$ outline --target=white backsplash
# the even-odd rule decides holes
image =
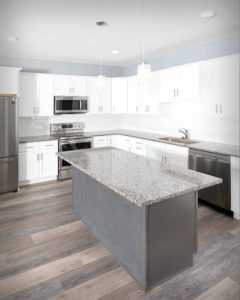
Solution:
[[[185,103],[187,105],[181,104],[182,105],[170,104],[161,105],[160,115],[76,115],[64,115],[48,117],[26,118],[20,118],[19,123],[19,136],[27,136],[44,135],[49,134],[51,123],[78,122],[85,122],[85,131],[95,131],[121,129],[123,128],[136,130],[153,132],[173,136],[180,136],[178,129],[184,127],[190,130],[190,138],[200,140],[236,145],[240,144],[239,139],[240,141],[239,119],[208,117],[203,117],[196,104]]]
[[[45,117],[23,118],[19,118],[19,136],[22,137],[27,136],[48,135],[50,132],[50,123],[80,122],[84,122],[85,126],[85,131],[91,131],[112,130],[122,128],[123,123],[122,119],[124,118],[122,116],[114,115],[58,115],[60,116]]]

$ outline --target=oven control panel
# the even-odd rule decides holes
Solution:
[[[50,130],[51,134],[55,134],[60,133],[67,132],[69,133],[77,131],[75,130],[82,131],[83,131],[84,127],[84,123],[82,122],[75,122],[73,123],[63,123],[51,124],[50,126]]]

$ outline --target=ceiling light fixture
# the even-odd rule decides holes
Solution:
[[[112,50],[112,54],[115,55],[116,55],[120,54],[120,50]]]
[[[214,17],[215,15],[216,17],[216,12],[214,10],[210,9],[208,10],[202,11],[200,14],[201,17],[205,19]]]
[[[96,25],[99,27],[100,33],[99,37],[100,35],[99,50],[100,48],[99,57],[99,75],[97,76],[96,83],[97,87],[104,87],[106,83],[106,78],[102,73],[102,51],[101,47],[103,44],[103,34],[102,30],[103,26],[105,26],[108,24],[104,21],[98,21],[100,22],[96,22]]]
[[[151,65],[146,63],[145,58],[145,4],[144,0],[142,0],[142,63],[138,65],[137,72],[139,78],[142,79],[147,79],[150,77],[151,69]]]
[[[18,41],[18,38],[16,36],[10,35],[5,35],[1,37],[3,38],[9,42],[14,42]]]

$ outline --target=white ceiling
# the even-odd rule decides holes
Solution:
[[[0,36],[13,35],[19,39],[16,43],[11,43],[0,37],[0,55],[9,56],[92,63],[98,63],[100,46],[99,41],[99,28],[95,25],[96,21],[103,20],[108,23],[103,32],[103,42],[101,46],[103,53],[103,64],[110,65],[123,66],[141,61],[141,14],[142,0],[0,0]],[[156,57],[171,51],[191,47],[238,33],[239,23],[239,0],[145,0],[145,13],[146,59]],[[208,9],[214,9],[217,13],[216,17],[209,19],[203,19],[199,17],[200,12]],[[121,54],[116,56],[111,54],[112,49],[121,49]]]

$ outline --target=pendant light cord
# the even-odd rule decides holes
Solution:
[[[99,74],[103,75],[102,74],[102,37],[103,39],[102,34],[103,36],[102,30],[102,26],[99,26],[100,30],[100,45],[99,50],[100,48],[99,53],[100,53],[99,58]]]
[[[145,29],[144,31],[145,25],[145,14],[144,12],[145,8],[145,4],[144,0],[142,0],[142,62],[146,61],[145,60]]]

